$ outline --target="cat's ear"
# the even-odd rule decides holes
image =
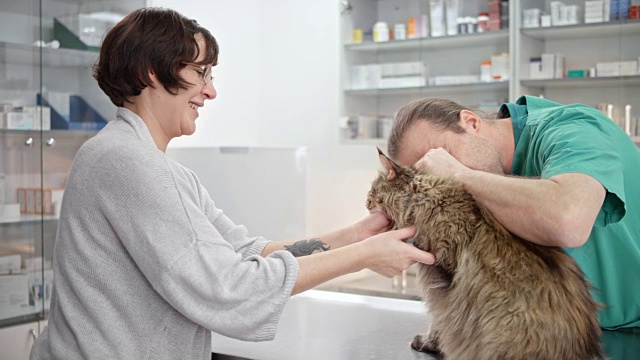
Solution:
[[[387,174],[387,180],[394,180],[397,176],[401,175],[403,171],[402,167],[394,162],[381,151],[380,148],[377,148],[380,160]]]

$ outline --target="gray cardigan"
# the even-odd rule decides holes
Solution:
[[[75,158],[66,184],[54,253],[54,287],[48,326],[34,344],[30,359],[211,359],[210,330],[240,340],[261,341],[274,339],[280,315],[297,279],[298,262],[288,251],[278,251],[263,259],[259,254],[268,241],[260,237],[248,238],[246,227],[236,225],[219,210],[193,173],[169,158],[156,147],[146,126],[136,114],[124,108],[118,108],[117,118],[81,147]]]

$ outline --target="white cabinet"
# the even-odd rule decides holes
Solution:
[[[29,359],[31,348],[35,340],[39,334],[39,322],[32,322],[19,325],[2,328],[0,328],[0,357],[4,360],[25,360]]]
[[[515,65],[514,74],[518,80],[514,85],[513,94],[541,95],[549,99],[562,103],[582,103],[605,110],[609,107],[608,114],[624,128],[625,106],[629,105],[633,126],[640,115],[640,76],[638,72],[640,57],[640,22],[636,19],[624,19],[593,23],[585,23],[585,1],[564,1],[568,4],[575,4],[581,8],[579,24],[534,28],[520,28],[512,33],[514,40]],[[564,58],[564,67],[561,78],[536,79],[530,68],[531,59],[539,58],[541,54],[560,55]],[[517,1],[518,10],[533,8],[539,8],[549,12],[545,7],[546,2],[539,0]],[[576,72],[580,76],[582,71],[589,74],[590,70],[595,77],[570,77]],[[614,70],[615,65],[625,65],[628,69]],[[632,136],[638,135],[634,125],[630,130]]]
[[[425,97],[439,97],[448,98],[475,109],[494,109],[501,103],[509,100],[510,78],[509,66],[510,38],[509,2],[480,0],[463,1],[447,0],[436,1],[432,0],[349,0],[350,7],[343,12],[341,29],[342,37],[341,108],[343,119],[341,137],[347,143],[358,143],[371,144],[372,140],[362,139],[374,134],[380,138],[386,138],[388,120],[404,105],[414,99]],[[373,41],[372,27],[379,22],[387,23],[390,28],[406,28],[406,38],[392,37],[391,41],[379,42]],[[493,28],[470,23],[487,14],[491,16]],[[482,74],[483,63],[489,62],[494,58],[494,68],[488,67],[489,73]],[[445,36],[433,36],[444,27],[437,25],[444,18]],[[361,31],[363,35],[362,43],[357,41]],[[378,127],[376,131],[374,121]]]
[[[554,2],[539,0],[498,1],[494,0],[457,1],[453,0],[352,0],[344,3],[341,19],[341,123],[343,144],[383,144],[385,139],[384,120],[375,119],[392,118],[399,109],[413,99],[424,97],[439,97],[454,100],[472,109],[492,114],[502,102],[515,100],[522,95],[542,96],[560,103],[581,103],[602,109],[609,107],[611,118],[624,127],[625,106],[630,106],[630,116],[634,125],[640,115],[640,76],[637,71],[640,60],[640,21],[636,19],[613,20],[597,23],[585,23],[585,0],[563,0],[563,4],[578,10],[575,24],[561,25],[556,21],[545,27],[524,27],[523,12],[532,9],[539,9],[539,13],[551,17],[552,10],[557,13],[558,9]],[[445,22],[452,19],[460,23],[487,12],[494,21],[498,10],[501,28],[481,33],[475,28],[472,33],[461,33],[436,37],[432,36],[381,42],[374,42],[371,35],[375,23],[384,22],[392,29],[398,24],[403,24],[408,31],[410,17],[426,19],[431,30],[444,3]],[[530,62],[544,55],[546,60],[551,55],[557,55],[563,65],[556,73],[543,79],[532,74]],[[481,62],[501,59],[494,56],[507,53],[507,76],[499,76],[487,82],[481,76]],[[415,83],[415,74],[392,68],[399,63],[416,63],[424,66],[424,82]],[[636,70],[628,73],[604,72],[605,63],[621,62]],[[630,136],[640,135],[640,126],[632,125]],[[603,66],[600,72],[588,77],[590,70]],[[455,8],[454,15],[447,16],[447,7]],[[360,33],[357,29],[362,29],[362,43],[356,43]],[[582,69],[587,77],[574,77]],[[365,139],[373,134],[378,140]],[[368,126],[375,121],[378,127]],[[497,62],[492,63],[495,72]],[[403,81],[407,76],[412,81]]]

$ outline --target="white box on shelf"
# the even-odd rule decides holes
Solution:
[[[10,255],[0,256],[0,275],[16,273],[20,271],[21,267],[21,255],[17,254]]]
[[[46,106],[24,106],[23,109],[24,113],[31,117],[33,122],[33,129],[38,130],[51,130],[51,114],[50,107]]]
[[[31,258],[27,258],[25,261],[25,267],[28,272],[40,271],[53,268],[52,267],[52,261],[49,259],[38,256],[36,256]]]
[[[60,212],[63,198],[64,194],[64,189],[52,189],[51,202],[51,214],[53,215],[60,216]]]
[[[541,67],[542,75],[541,79],[553,79],[555,75],[556,58],[555,54],[550,54],[541,54]]]
[[[379,88],[392,88],[413,87],[424,86],[426,83],[426,68],[423,62],[401,62],[399,63],[386,63],[381,65],[379,84]]]
[[[17,310],[29,306],[29,287],[28,289],[29,280],[27,274],[13,274],[11,275],[0,275],[0,313],[8,311]]]
[[[12,220],[19,219],[20,217],[20,204],[18,203],[5,203],[3,207],[2,216],[0,216],[0,219],[5,220]]]
[[[360,115],[350,116],[347,121],[347,126],[349,130],[349,137],[353,139],[370,139],[378,137],[378,129],[377,118],[372,116]]]
[[[635,61],[621,61],[619,62],[619,66],[620,76],[633,76],[638,75],[638,61],[633,60]]]
[[[563,55],[559,54],[555,54],[554,76],[555,79],[561,79],[565,77],[564,75],[565,71],[565,58]]]
[[[562,17],[562,12],[561,8],[565,5],[563,2],[557,1],[552,1],[549,3],[551,19],[551,24],[554,26],[560,26],[564,25],[564,20]]]
[[[356,138],[365,139],[370,139],[378,137],[377,130],[378,129],[377,122],[377,117],[362,116],[358,116],[358,130]]]
[[[357,65],[351,67],[350,78],[350,90],[356,90],[373,89],[378,88],[379,84],[381,69],[380,71],[381,66],[378,64],[370,64],[368,65]]]
[[[26,114],[22,111],[15,111],[15,110],[5,114],[6,124],[6,129],[17,130],[30,130],[34,129],[34,121],[33,117]]]
[[[602,62],[596,63],[596,75],[599,77],[626,76],[634,76],[639,74],[638,70],[638,61],[616,61],[612,62]]]
[[[445,0],[446,22],[446,34],[450,36],[458,34],[457,23],[457,19],[458,17],[460,4],[458,0]]]
[[[607,22],[611,20],[611,0],[603,0],[604,5],[603,8],[603,16],[604,22]]]
[[[446,36],[445,6],[444,0],[430,0],[430,16],[431,36],[435,37]]]
[[[585,1],[585,12],[584,17],[585,23],[598,23],[604,21],[604,1],[600,0],[594,1]]]
[[[468,84],[479,83],[481,78],[477,75],[450,75],[448,76],[435,76],[430,79],[430,85],[435,86],[455,85]]]
[[[544,78],[544,74],[542,71],[542,65],[541,58],[531,58],[529,64],[530,74],[529,78],[533,80],[542,79]]]
[[[379,137],[384,139],[388,139],[391,133],[393,122],[393,117],[381,117],[379,118],[378,119],[378,135]]]
[[[491,56],[491,72],[493,80],[497,81],[508,80],[509,78],[509,53],[504,53],[500,54]]]
[[[574,25],[579,23],[579,19],[580,19],[579,15],[580,7],[576,5],[566,5],[568,6],[561,7],[562,16],[564,21],[564,25]]]
[[[419,37],[424,38],[429,37],[429,19],[427,15],[426,14],[422,14],[418,16],[417,15],[418,22],[416,26],[416,30]]]
[[[403,77],[382,77],[379,84],[379,89],[389,89],[398,88],[415,87],[426,86],[426,78],[423,76],[405,76]]]
[[[540,24],[540,20],[541,14],[540,9],[536,8],[532,9],[527,9],[523,10],[522,19],[522,27],[525,28],[536,28],[541,26]]]
[[[551,22],[551,16],[548,14],[544,14],[546,15],[541,15],[541,27],[549,27],[552,25]]]

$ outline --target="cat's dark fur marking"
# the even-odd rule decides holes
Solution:
[[[464,359],[589,360],[604,359],[599,337],[601,333],[597,316],[598,305],[590,297],[588,284],[575,261],[560,248],[539,246],[516,237],[503,228],[488,211],[479,205],[461,184],[453,180],[421,174],[412,168],[401,167],[380,153],[385,171],[374,181],[367,200],[367,208],[373,210],[377,208],[387,213],[394,223],[394,228],[416,225],[415,246],[436,255],[435,265],[419,264],[419,281],[431,320],[431,327],[427,334],[415,336],[412,348],[422,351],[438,352],[441,357],[453,360]]]

